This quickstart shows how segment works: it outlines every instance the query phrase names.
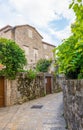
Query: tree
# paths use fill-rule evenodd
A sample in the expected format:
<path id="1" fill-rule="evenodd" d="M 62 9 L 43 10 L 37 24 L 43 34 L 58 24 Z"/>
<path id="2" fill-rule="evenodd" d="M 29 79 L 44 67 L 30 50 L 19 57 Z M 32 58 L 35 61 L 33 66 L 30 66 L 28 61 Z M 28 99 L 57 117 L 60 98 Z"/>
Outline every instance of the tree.
<path id="1" fill-rule="evenodd" d="M 72 0 L 72 2 L 69 7 L 71 9 L 72 8 L 74 12 L 76 17 L 75 21 L 71 26 L 71 30 L 75 37 L 77 37 L 79 41 L 80 40 L 82 36 L 83 39 L 83 4 L 82 0 Z"/>
<path id="2" fill-rule="evenodd" d="M 83 50 L 81 47 L 80 51 L 76 46 L 77 40 L 72 34 L 72 36 L 65 40 L 61 45 L 56 48 L 56 52 L 57 60 L 59 67 L 59 72 L 64 73 L 65 73 L 67 77 L 72 78 L 77 78 L 79 73 L 80 73 L 83 63 Z"/>
<path id="3" fill-rule="evenodd" d="M 26 60 L 24 51 L 17 45 L 14 41 L 3 38 L 1 38 L 0 41 L 0 63 L 4 65 L 5 67 L 6 65 L 6 68 L 0 71 L 0 75 L 6 76 L 6 77 L 10 79 L 14 79 L 16 76 L 16 75 L 20 70 L 21 69 L 25 66 L 23 65 L 26 65 Z"/>
<path id="4" fill-rule="evenodd" d="M 83 78 L 83 7 L 82 0 L 77 0 L 77 1 L 72 0 L 72 4 L 71 2 L 70 7 L 71 8 L 74 10 L 76 16 L 76 20 L 75 20 L 74 24 L 71 25 L 72 37 L 71 35 L 68 39 L 64 40 L 62 44 L 55 49 L 57 60 L 57 61 L 59 65 L 60 72 L 61 72 L 65 73 L 68 78 Z"/>
<path id="5" fill-rule="evenodd" d="M 47 72 L 48 70 L 49 65 L 50 67 L 51 61 L 51 60 L 44 59 L 40 59 L 37 63 L 36 67 L 37 71 L 42 72 Z"/>

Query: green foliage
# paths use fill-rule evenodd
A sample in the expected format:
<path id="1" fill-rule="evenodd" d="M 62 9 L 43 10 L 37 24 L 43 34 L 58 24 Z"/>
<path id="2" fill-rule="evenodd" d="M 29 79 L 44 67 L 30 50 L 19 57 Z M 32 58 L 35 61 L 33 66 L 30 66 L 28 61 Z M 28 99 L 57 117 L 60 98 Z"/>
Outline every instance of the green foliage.
<path id="1" fill-rule="evenodd" d="M 31 69 L 27 71 L 27 75 L 28 79 L 32 80 L 35 79 L 37 74 L 36 73 L 34 70 Z"/>
<path id="2" fill-rule="evenodd" d="M 76 19 L 74 24 L 72 24 L 71 28 L 72 32 L 76 38 L 77 37 L 79 40 L 82 36 L 83 39 L 83 5 L 82 0 L 75 0 L 77 1 L 73 1 L 73 3 L 71 7 L 73 9 L 76 16 Z"/>
<path id="3" fill-rule="evenodd" d="M 48 67 L 49 67 L 52 61 L 50 60 L 44 59 L 40 59 L 37 63 L 36 68 L 38 72 L 47 72 L 48 71 Z"/>
<path id="4" fill-rule="evenodd" d="M 14 79 L 16 76 L 16 75 L 19 71 L 19 70 L 23 68 L 26 63 L 25 53 L 24 52 L 14 41 L 3 38 L 1 38 L 0 41 L 0 63 L 1 63 L 6 66 L 6 68 L 0 71 L 0 75 L 6 76 L 6 77 L 10 79 Z"/>
<path id="5" fill-rule="evenodd" d="M 59 72 L 61 73 L 65 73 L 68 78 L 70 77 L 73 78 L 77 78 L 78 76 L 78 74 L 83 73 L 83 66 L 82 68 L 83 64 L 83 44 L 81 44 L 72 34 L 72 36 L 65 40 L 61 45 L 57 47 L 55 51 L 56 51 L 57 61 L 57 62 L 59 66 Z"/>
<path id="6" fill-rule="evenodd" d="M 76 17 L 75 23 L 71 25 L 72 37 L 71 35 L 68 39 L 64 40 L 62 44 L 55 49 L 56 54 L 57 62 L 59 66 L 59 72 L 63 73 L 61 72 L 65 73 L 68 78 L 83 78 L 83 9 L 82 0 L 78 0 L 76 1 L 72 0 L 72 4 L 71 2 L 70 7 L 71 8 L 74 10 Z"/>

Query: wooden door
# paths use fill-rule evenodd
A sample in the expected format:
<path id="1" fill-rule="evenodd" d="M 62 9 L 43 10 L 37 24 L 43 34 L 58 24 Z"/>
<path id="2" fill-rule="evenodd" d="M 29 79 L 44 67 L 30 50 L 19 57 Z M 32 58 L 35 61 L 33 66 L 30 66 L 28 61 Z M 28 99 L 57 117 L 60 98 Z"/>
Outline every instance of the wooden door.
<path id="1" fill-rule="evenodd" d="M 0 107 L 3 107 L 4 105 L 4 78 L 2 77 L 0 77 Z"/>
<path id="2" fill-rule="evenodd" d="M 46 77 L 46 94 L 51 94 L 51 77 Z"/>

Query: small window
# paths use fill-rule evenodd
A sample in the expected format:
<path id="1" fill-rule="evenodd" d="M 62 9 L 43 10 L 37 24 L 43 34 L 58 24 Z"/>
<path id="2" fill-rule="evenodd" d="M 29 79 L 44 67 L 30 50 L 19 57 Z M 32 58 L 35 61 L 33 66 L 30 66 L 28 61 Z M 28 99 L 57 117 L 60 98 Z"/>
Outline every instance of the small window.
<path id="1" fill-rule="evenodd" d="M 29 56 L 29 47 L 25 46 L 23 47 L 25 51 L 25 55 L 28 56 Z"/>
<path id="2" fill-rule="evenodd" d="M 36 62 L 38 58 L 38 49 L 34 49 L 34 61 Z"/>
<path id="3" fill-rule="evenodd" d="M 32 30 L 28 30 L 28 34 L 29 38 L 32 38 Z"/>

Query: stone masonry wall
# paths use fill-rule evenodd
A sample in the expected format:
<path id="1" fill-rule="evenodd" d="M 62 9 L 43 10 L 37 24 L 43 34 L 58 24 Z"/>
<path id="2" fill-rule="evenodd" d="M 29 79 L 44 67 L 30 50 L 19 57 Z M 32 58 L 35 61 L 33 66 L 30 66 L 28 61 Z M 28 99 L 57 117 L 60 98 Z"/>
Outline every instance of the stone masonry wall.
<path id="1" fill-rule="evenodd" d="M 54 52 L 53 54 L 54 46 L 52 45 L 47 44 L 49 43 L 43 42 L 42 41 L 43 45 L 43 53 L 45 57 L 43 58 L 50 59 L 54 60 Z"/>
<path id="2" fill-rule="evenodd" d="M 83 130 L 83 79 L 81 80 L 65 80 L 63 83 L 63 92 L 64 108 L 64 115 L 68 125 L 68 130 Z"/>
<path id="3" fill-rule="evenodd" d="M 18 79 L 12 80 L 8 80 L 7 78 L 6 83 L 6 106 L 17 104 L 20 104 L 26 101 L 41 97 L 46 95 L 46 89 L 45 78 L 45 74 L 43 73 L 38 74 L 36 78 L 34 80 L 30 81 L 31 80 L 27 78 L 25 74 L 20 73 L 20 75 L 16 78 Z M 60 92 L 60 87 L 61 86 L 57 85 L 56 80 L 56 78 L 52 76 L 51 79 L 52 83 L 51 81 L 52 84 L 51 85 L 52 93 L 57 92 L 58 89 Z"/>
<path id="4" fill-rule="evenodd" d="M 34 49 L 37 49 L 38 51 L 38 55 L 37 60 L 40 60 L 38 59 L 43 58 L 43 52 L 42 54 L 43 50 L 42 39 L 39 35 L 32 27 L 26 26 L 21 26 L 19 27 L 20 26 L 16 27 L 15 32 L 15 39 L 14 39 L 16 43 L 18 43 L 23 50 L 23 46 L 25 46 L 29 48 L 29 55 L 27 55 L 28 59 L 28 64 L 30 64 L 35 63 L 34 59 L 35 61 L 34 53 Z M 32 37 L 29 37 L 28 32 L 31 31 L 32 33 Z"/>
<path id="5" fill-rule="evenodd" d="M 7 85 L 8 89 L 10 85 L 11 86 L 10 88 L 10 92 L 11 93 L 7 94 L 7 100 L 8 98 L 7 102 L 8 100 L 7 105 L 10 106 L 8 105 L 20 104 L 26 101 L 34 99 L 45 95 L 44 92 L 44 85 L 43 80 L 44 82 L 43 78 L 45 78 L 41 75 L 36 77 L 34 80 L 30 81 L 26 76 L 27 75 L 21 74 L 16 78 L 18 79 L 12 80 L 7 81 L 11 83 Z"/>
<path id="6" fill-rule="evenodd" d="M 4 33 L 5 32 L 0 32 L 0 38 L 3 37 L 3 38 L 12 39 L 11 35 L 12 36 L 11 30 L 10 30 L 8 31 Z"/>

